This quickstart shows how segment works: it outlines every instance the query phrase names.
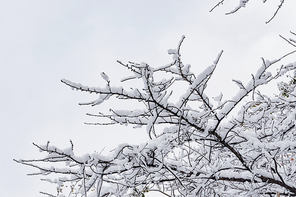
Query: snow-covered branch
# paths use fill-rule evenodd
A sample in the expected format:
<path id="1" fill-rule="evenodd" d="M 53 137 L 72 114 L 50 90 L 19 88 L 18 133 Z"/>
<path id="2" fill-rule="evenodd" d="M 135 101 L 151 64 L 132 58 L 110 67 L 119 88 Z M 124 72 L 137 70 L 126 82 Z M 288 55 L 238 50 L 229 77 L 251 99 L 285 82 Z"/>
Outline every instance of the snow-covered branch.
<path id="1" fill-rule="evenodd" d="M 262 59 L 262 64 L 246 85 L 239 80 L 232 80 L 238 85 L 239 89 L 232 99 L 222 100 L 223 93 L 214 98 L 206 94 L 207 86 L 221 58 L 223 51 L 219 53 L 213 64 L 197 75 L 192 73 L 189 64 L 183 64 L 181 57 L 181 46 L 185 38 L 184 35 L 176 48 L 168 50 L 168 54 L 172 56 L 172 62 L 164 66 L 155 68 L 146 63 L 138 63 L 130 62 L 126 64 L 118 61 L 119 65 L 131 71 L 132 75 L 122 79 L 123 83 L 128 80 L 137 80 L 141 82 L 143 88 L 128 87 L 114 87 L 106 73 L 100 74 L 106 82 L 106 87 L 90 87 L 63 79 L 62 82 L 73 89 L 98 94 L 98 100 L 81 104 L 96 106 L 112 97 L 127 100 L 132 103 L 140 101 L 143 105 L 143 109 L 129 109 L 124 110 L 110 109 L 108 114 L 101 112 L 97 114 L 88 114 L 96 118 L 106 118 L 111 122 L 99 122 L 100 125 L 109 124 L 132 125 L 136 128 L 145 126 L 149 140 L 145 143 L 136 145 L 124 144 L 120 145 L 107 156 L 97 153 L 75 156 L 73 142 L 68 149 L 60 149 L 48 143 L 44 145 L 33 144 L 41 151 L 48 153 L 43 159 L 24 160 L 15 160 L 16 162 L 36 168 L 39 171 L 31 175 L 42 175 L 59 174 L 60 178 L 43 180 L 59 185 L 58 195 L 65 194 L 66 185 L 70 196 L 141 196 L 150 191 L 158 192 L 167 196 L 223 196 L 231 194 L 237 196 L 267 196 L 277 194 L 291 196 L 296 196 L 296 147 L 295 143 L 296 139 L 295 119 L 296 113 L 296 91 L 294 82 L 288 86 L 281 85 L 285 88 L 285 93 L 278 96 L 272 97 L 256 92 L 256 88 L 268 83 L 290 71 L 296 70 L 296 63 L 282 65 L 274 75 L 269 70 L 271 66 L 279 62 L 288 55 L 292 55 L 294 51 L 272 61 Z M 181 94 L 174 89 L 177 83 L 182 83 L 185 91 Z M 176 103 L 172 101 L 171 97 L 177 93 L 180 99 Z M 234 110 L 239 112 L 232 117 L 228 117 Z M 50 197 L 55 195 L 42 192 Z M 252 98 L 247 97 L 249 93 L 253 94 Z M 158 76 L 166 77 L 159 80 Z"/>
<path id="2" fill-rule="evenodd" d="M 232 10 L 226 13 L 226 15 L 234 14 L 235 13 L 241 9 L 242 8 L 246 7 L 246 6 L 249 1 L 250 0 L 239 0 L 239 4 Z M 279 3 L 278 7 L 275 11 L 272 17 L 267 21 L 266 20 L 266 24 L 267 24 L 273 20 L 278 13 L 280 9 L 281 9 L 284 3 L 284 0 L 280 0 Z M 225 0 L 222 0 L 218 2 L 210 11 L 211 12 L 215 9 L 221 5 L 223 5 L 223 4 Z M 263 3 L 266 3 L 267 1 L 268 0 L 263 0 Z"/>

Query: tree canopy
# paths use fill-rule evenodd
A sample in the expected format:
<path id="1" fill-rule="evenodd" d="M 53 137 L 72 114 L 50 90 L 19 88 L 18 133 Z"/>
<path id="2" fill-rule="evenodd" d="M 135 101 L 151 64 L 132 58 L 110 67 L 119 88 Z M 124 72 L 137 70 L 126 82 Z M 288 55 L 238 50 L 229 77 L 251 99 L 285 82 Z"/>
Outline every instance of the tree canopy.
<path id="1" fill-rule="evenodd" d="M 232 80 L 239 88 L 232 99 L 224 99 L 222 94 L 208 96 L 205 91 L 209 82 L 215 71 L 223 52 L 221 51 L 211 65 L 198 74 L 191 72 L 191 65 L 183 63 L 181 56 L 182 43 L 186 41 L 183 35 L 176 48 L 168 50 L 168 54 L 172 57 L 172 61 L 164 66 L 153 67 L 146 63 L 124 62 L 118 61 L 118 64 L 129 70 L 133 75 L 123 77 L 120 82 L 133 81 L 137 84 L 141 84 L 141 89 L 137 86 L 125 88 L 113 86 L 107 74 L 102 71 L 101 76 L 106 82 L 105 87 L 90 87 L 64 79 L 61 82 L 73 89 L 98 95 L 95 101 L 80 104 L 85 105 L 98 106 L 112 97 L 132 103 L 140 103 L 143 108 L 120 110 L 111 108 L 109 113 L 87 114 L 104 121 L 95 124 L 102 125 L 131 125 L 135 128 L 145 127 L 149 139 L 144 144 L 121 144 L 108 155 L 95 153 L 78 156 L 74 154 L 74 144 L 70 140 L 70 147 L 66 149 L 61 149 L 48 143 L 44 145 L 33 144 L 42 152 L 46 152 L 47 156 L 41 159 L 19 160 L 14 161 L 36 168 L 40 171 L 30 175 L 61 175 L 52 179 L 42 179 L 58 185 L 57 195 L 41 192 L 49 196 L 145 196 L 145 192 L 158 192 L 166 196 L 275 196 L 296 196 L 296 167 L 295 163 L 296 155 L 296 133 L 295 124 L 296 91 L 294 81 L 289 84 L 285 83 L 279 84 L 281 92 L 276 96 L 265 95 L 256 89 L 296 69 L 296 62 L 285 65 L 278 66 L 282 59 L 295 53 L 296 49 L 274 60 L 262 59 L 262 63 L 251 77 L 249 82 L 244 84 L 239 80 Z M 185 91 L 181 93 L 175 90 L 176 84 L 181 84 Z M 282 38 L 296 48 L 296 40 Z M 268 71 L 273 64 L 279 67 L 275 73 Z M 249 1 L 240 1 L 240 6 L 233 13 Z M 180 97 L 175 103 L 171 98 L 176 96 Z"/>

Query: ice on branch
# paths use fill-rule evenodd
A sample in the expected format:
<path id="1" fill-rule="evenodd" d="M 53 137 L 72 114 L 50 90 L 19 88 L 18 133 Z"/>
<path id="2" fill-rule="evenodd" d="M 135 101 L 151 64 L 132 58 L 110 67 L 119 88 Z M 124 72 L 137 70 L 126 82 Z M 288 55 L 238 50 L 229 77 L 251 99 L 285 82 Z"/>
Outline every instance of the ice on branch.
<path id="1" fill-rule="evenodd" d="M 110 81 L 109 82 L 109 77 L 103 72 L 100 74 L 103 79 L 109 83 Z"/>

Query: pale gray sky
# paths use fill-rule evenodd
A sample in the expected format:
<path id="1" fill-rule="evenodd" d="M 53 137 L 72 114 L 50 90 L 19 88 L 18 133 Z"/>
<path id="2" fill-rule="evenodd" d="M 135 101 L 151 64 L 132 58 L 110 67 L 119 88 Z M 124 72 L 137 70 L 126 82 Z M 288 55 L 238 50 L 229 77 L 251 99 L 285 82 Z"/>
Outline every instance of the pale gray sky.
<path id="1" fill-rule="evenodd" d="M 115 60 L 142 62 L 146 62 L 155 67 L 169 63 L 172 59 L 167 53 L 168 49 L 175 48 L 182 35 L 186 36 L 181 52 L 184 62 L 192 65 L 194 71 L 199 72 L 211 64 L 221 50 L 225 50 L 212 81 L 209 85 L 211 96 L 215 96 L 224 91 L 226 97 L 231 98 L 237 88 L 230 80 L 234 78 L 246 82 L 261 64 L 260 56 L 271 60 L 279 57 L 293 49 L 277 35 L 290 36 L 289 31 L 296 31 L 296 1 L 287 1 L 274 20 L 268 25 L 264 24 L 273 14 L 279 2 L 250 2 L 246 9 L 242 9 L 234 15 L 227 16 L 223 15 L 239 3 L 235 1 L 225 1 L 225 5 L 218 7 L 212 14 L 208 11 L 219 1 L 198 1 L 194 0 L 182 1 L 171 0 L 121 1 L 39 1 L 35 0 L 21 1 L 2 1 L 0 5 L 0 88 L 1 92 L 0 103 L 0 150 L 1 160 L 0 165 L 1 173 L 0 186 L 1 196 L 10 197 L 27 196 L 34 197 L 41 196 L 40 190 L 54 192 L 55 185 L 39 181 L 39 177 L 29 177 L 25 174 L 35 170 L 15 163 L 12 159 L 31 159 L 41 157 L 41 153 L 32 146 L 32 142 L 43 144 L 50 140 L 54 146 L 69 147 L 69 140 L 72 139 L 77 153 L 82 154 L 86 152 L 99 151 L 105 147 L 115 147 L 117 143 L 124 142 L 137 143 L 148 139 L 145 130 L 132 130 L 128 127 L 101 127 L 83 125 L 85 121 L 96 121 L 84 115 L 88 112 L 98 112 L 100 108 L 82 107 L 76 103 L 92 100 L 94 96 L 74 91 L 62 84 L 59 79 L 64 78 L 92 86 L 106 86 L 100 75 L 102 71 L 108 74 L 113 84 L 118 85 L 121 78 L 130 74 L 117 64 Z M 101 107 L 105 109 L 117 105 L 112 100 Z M 277 87 L 273 84 L 268 90 L 275 92 Z M 295 56 L 283 62 L 295 60 Z"/>

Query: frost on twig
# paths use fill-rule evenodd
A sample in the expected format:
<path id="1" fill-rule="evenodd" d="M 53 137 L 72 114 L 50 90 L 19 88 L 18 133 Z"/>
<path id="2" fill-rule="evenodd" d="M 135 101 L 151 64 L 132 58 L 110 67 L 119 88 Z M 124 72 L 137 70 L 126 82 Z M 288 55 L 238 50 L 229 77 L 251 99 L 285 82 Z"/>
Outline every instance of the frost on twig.
<path id="1" fill-rule="evenodd" d="M 135 128 L 145 127 L 149 138 L 146 143 L 134 145 L 126 144 L 121 144 L 108 155 L 95 153 L 78 156 L 74 153 L 74 147 L 72 141 L 69 148 L 63 149 L 53 146 L 49 142 L 45 145 L 33 144 L 41 151 L 48 154 L 42 159 L 22 160 L 14 161 L 37 169 L 36 173 L 30 175 L 54 175 L 54 179 L 47 178 L 42 180 L 57 184 L 58 191 L 57 195 L 42 193 L 49 196 L 90 196 L 94 197 L 107 196 L 142 196 L 148 191 L 158 192 L 167 196 L 266 196 L 278 194 L 282 196 L 296 196 L 296 167 L 295 163 L 296 155 L 296 131 L 295 127 L 296 91 L 294 84 L 285 92 L 285 96 L 270 97 L 256 92 L 256 88 L 265 84 L 291 71 L 296 69 L 296 63 L 282 65 L 274 75 L 269 71 L 270 67 L 295 51 L 289 53 L 272 61 L 262 58 L 262 63 L 255 74 L 251 75 L 249 83 L 244 84 L 239 80 L 233 80 L 238 86 L 238 90 L 231 99 L 222 100 L 223 93 L 215 97 L 207 95 L 207 86 L 220 62 L 223 51 L 219 53 L 213 63 L 196 75 L 191 70 L 191 66 L 182 62 L 180 49 L 185 37 L 183 36 L 176 48 L 168 50 L 168 54 L 172 56 L 172 62 L 166 65 L 158 67 L 153 67 L 146 63 L 122 62 L 118 61 L 119 65 L 131 71 L 131 75 L 124 78 L 122 82 L 133 80 L 143 84 L 142 88 L 128 87 L 130 88 L 112 86 L 108 76 L 104 73 L 100 74 L 106 82 L 106 87 L 90 87 L 64 79 L 61 81 L 66 85 L 79 91 L 97 94 L 97 100 L 82 104 L 85 105 L 97 106 L 112 97 L 132 103 L 139 102 L 143 104 L 143 109 L 131 108 L 127 106 L 127 110 L 110 109 L 108 114 L 101 112 L 89 115 L 95 118 L 106 118 L 108 122 L 98 122 L 99 125 L 131 125 Z M 183 93 L 176 91 L 175 87 L 177 83 L 182 83 Z M 180 100 L 174 102 L 170 98 L 177 94 Z M 231 117 L 228 115 L 235 110 L 239 112 Z M 249 93 L 253 93 L 253 98 L 246 100 Z M 165 77 L 159 80 L 159 76 Z"/>

